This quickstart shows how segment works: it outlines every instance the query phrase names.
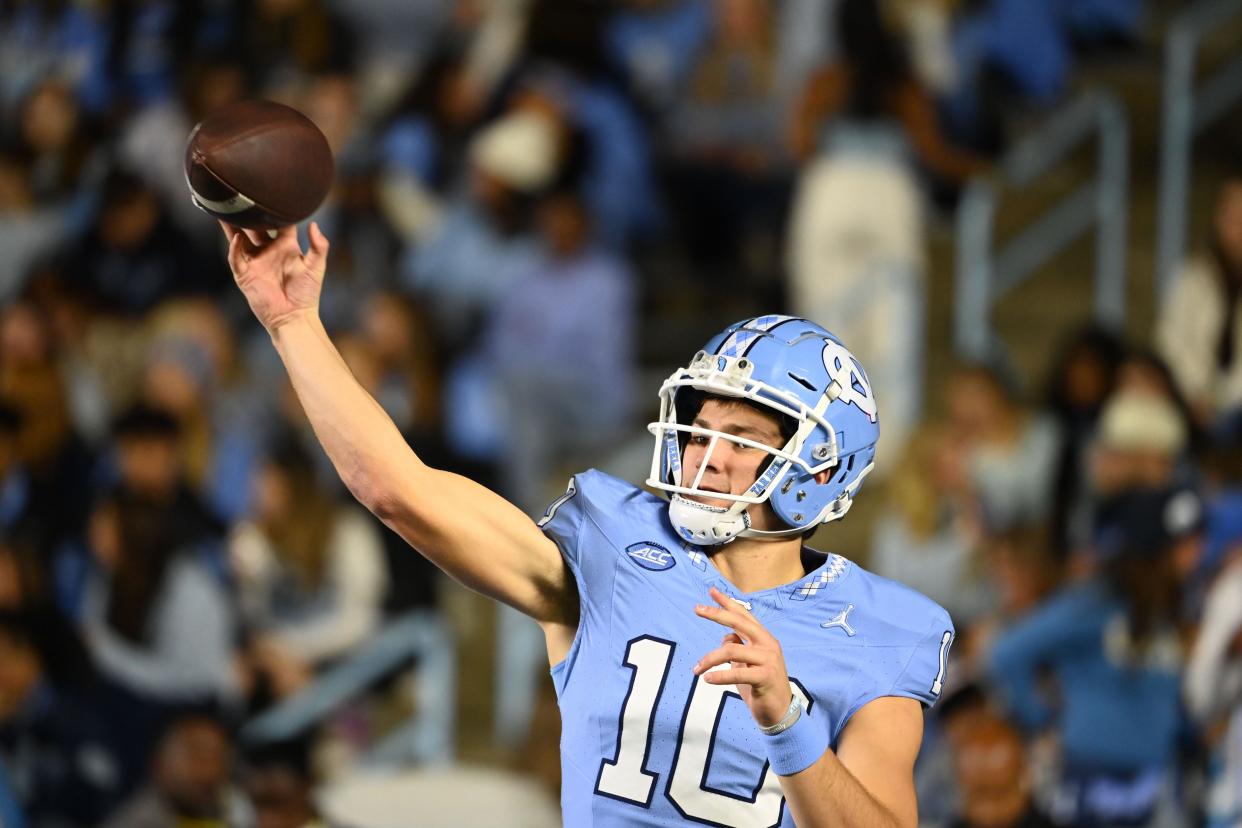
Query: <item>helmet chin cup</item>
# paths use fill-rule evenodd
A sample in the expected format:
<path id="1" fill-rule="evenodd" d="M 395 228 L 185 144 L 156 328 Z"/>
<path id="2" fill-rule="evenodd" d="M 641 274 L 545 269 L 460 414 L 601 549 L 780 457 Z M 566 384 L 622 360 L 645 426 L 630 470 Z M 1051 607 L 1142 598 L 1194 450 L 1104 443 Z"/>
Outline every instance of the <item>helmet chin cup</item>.
<path id="1" fill-rule="evenodd" d="M 669 506 L 670 520 L 680 537 L 688 543 L 704 546 L 714 546 L 728 543 L 750 528 L 750 520 L 745 503 L 738 503 L 730 508 L 712 506 L 691 500 L 679 494 L 671 494 Z"/>

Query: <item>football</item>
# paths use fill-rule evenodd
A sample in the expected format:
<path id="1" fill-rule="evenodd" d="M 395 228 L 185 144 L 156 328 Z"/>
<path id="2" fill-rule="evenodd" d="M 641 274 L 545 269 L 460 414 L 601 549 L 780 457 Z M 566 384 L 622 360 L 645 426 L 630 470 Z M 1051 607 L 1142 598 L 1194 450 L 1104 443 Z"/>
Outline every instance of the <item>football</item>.
<path id="1" fill-rule="evenodd" d="M 194 203 L 206 212 L 235 226 L 258 230 L 272 230 L 299 222 L 310 216 L 325 199 L 333 179 L 334 161 L 326 138 L 311 120 L 291 107 L 271 101 L 242 101 L 213 112 L 194 128 L 187 141 L 184 163 L 186 179 Z"/>

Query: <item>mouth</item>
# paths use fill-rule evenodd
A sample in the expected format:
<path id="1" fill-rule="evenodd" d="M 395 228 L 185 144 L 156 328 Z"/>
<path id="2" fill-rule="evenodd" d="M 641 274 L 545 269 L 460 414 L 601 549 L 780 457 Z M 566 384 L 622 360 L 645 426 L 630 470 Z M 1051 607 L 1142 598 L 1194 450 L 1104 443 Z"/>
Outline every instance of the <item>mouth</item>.
<path id="1" fill-rule="evenodd" d="M 682 495 L 688 499 L 714 508 L 728 509 L 733 505 L 733 501 L 718 497 L 713 497 L 713 495 L 729 494 L 725 490 L 707 486 L 700 485 L 695 494 Z"/>

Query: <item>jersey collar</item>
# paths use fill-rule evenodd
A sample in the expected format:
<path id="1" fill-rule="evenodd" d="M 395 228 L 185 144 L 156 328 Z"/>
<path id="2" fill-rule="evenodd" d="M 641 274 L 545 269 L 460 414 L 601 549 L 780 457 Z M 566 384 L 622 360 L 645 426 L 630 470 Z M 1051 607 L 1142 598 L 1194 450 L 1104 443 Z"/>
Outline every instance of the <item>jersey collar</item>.
<path id="1" fill-rule="evenodd" d="M 814 550 L 806 550 L 817 556 L 824 555 L 824 560 L 819 566 L 796 581 L 772 588 L 748 594 L 742 592 L 727 579 L 711 562 L 701 546 L 682 542 L 682 548 L 693 569 L 708 587 L 715 587 L 731 597 L 744 603 L 757 618 L 768 613 L 783 609 L 794 609 L 817 602 L 835 589 L 836 585 L 846 578 L 853 566 L 850 560 L 834 553 L 821 553 Z"/>

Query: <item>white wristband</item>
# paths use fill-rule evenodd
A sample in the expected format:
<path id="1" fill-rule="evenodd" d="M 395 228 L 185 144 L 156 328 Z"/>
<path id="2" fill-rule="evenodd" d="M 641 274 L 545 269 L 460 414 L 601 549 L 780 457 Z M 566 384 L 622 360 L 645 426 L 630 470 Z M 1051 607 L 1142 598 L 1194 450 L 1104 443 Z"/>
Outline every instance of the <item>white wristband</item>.
<path id="1" fill-rule="evenodd" d="M 801 714 L 802 708 L 797 696 L 791 693 L 791 702 L 786 712 L 780 721 L 770 726 L 765 727 L 760 725 L 759 729 L 764 735 L 773 736 L 782 732 L 790 727 L 797 721 Z"/>

